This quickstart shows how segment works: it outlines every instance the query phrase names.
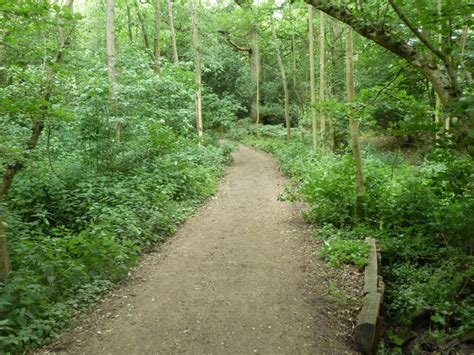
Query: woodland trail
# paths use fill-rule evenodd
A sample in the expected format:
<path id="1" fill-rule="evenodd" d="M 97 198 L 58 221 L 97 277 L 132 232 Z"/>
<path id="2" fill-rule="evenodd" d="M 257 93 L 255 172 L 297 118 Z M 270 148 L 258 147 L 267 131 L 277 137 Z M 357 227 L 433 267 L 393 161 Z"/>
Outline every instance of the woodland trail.
<path id="1" fill-rule="evenodd" d="M 220 186 L 218 193 L 180 227 L 176 236 L 147 256 L 125 285 L 114 291 L 81 326 L 63 335 L 60 340 L 49 352 L 81 354 L 337 354 L 354 353 L 344 337 L 344 331 L 331 314 L 334 304 L 324 297 L 327 292 L 327 281 L 318 271 L 323 267 L 314 255 L 314 243 L 310 240 L 308 227 L 301 218 L 299 208 L 291 203 L 278 201 L 277 197 L 286 181 L 270 155 L 242 146 L 234 155 L 234 162 Z"/>

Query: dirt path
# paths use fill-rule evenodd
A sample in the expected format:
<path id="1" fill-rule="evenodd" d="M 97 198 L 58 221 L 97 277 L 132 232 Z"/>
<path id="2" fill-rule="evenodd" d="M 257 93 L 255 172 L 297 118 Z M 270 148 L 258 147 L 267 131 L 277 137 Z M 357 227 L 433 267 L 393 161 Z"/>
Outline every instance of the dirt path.
<path id="1" fill-rule="evenodd" d="M 148 255 L 128 283 L 108 297 L 98 310 L 79 327 L 63 336 L 53 351 L 61 353 L 94 354 L 343 354 L 353 352 L 345 340 L 344 329 L 331 314 L 334 304 L 320 296 L 326 292 L 327 280 L 322 276 L 318 279 L 319 262 L 312 254 L 315 245 L 308 239 L 308 227 L 302 220 L 296 206 L 276 200 L 286 179 L 282 176 L 272 158 L 267 154 L 241 146 L 216 196 L 209 200 L 198 212 L 179 228 L 178 233 L 155 253 Z"/>

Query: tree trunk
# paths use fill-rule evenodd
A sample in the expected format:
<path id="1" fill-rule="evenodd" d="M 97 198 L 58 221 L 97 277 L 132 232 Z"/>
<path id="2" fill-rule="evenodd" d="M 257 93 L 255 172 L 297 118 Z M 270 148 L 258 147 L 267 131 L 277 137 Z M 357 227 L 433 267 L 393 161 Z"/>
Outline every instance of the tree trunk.
<path id="1" fill-rule="evenodd" d="M 300 115 L 299 120 L 299 126 L 301 130 L 301 135 L 303 141 L 304 139 L 304 122 L 302 118 L 304 115 L 304 102 L 301 97 L 300 94 L 297 81 L 297 72 L 296 49 L 296 42 L 293 24 L 292 25 L 291 42 L 292 60 L 292 73 L 293 89 L 298 105 Z"/>
<path id="2" fill-rule="evenodd" d="M 107 0 L 106 5 L 106 48 L 109 89 L 109 110 L 112 116 L 116 115 L 116 87 L 117 83 L 116 66 L 115 23 L 115 0 Z M 119 143 L 121 139 L 121 123 L 117 122 L 115 126 L 114 139 L 115 143 Z"/>
<path id="3" fill-rule="evenodd" d="M 336 97 L 337 93 L 339 93 L 342 88 L 338 87 L 337 82 L 337 73 L 339 73 L 339 60 L 340 54 L 337 49 L 339 44 L 343 54 L 344 50 L 342 31 L 337 21 L 332 21 L 331 29 L 332 37 L 332 45 L 330 46 L 331 62 L 331 69 L 327 71 L 330 76 L 327 80 L 326 90 L 326 98 L 329 99 Z M 336 134 L 335 126 L 336 122 L 332 122 L 330 126 L 330 132 L 331 150 L 334 151 L 338 148 L 338 142 Z M 329 81 L 331 84 L 329 87 Z"/>
<path id="4" fill-rule="evenodd" d="M 4 211 L 0 211 L 0 281 L 4 281 L 8 275 L 11 270 L 11 267 L 7 243 L 7 239 L 5 233 L 3 222 Z M 4 207 L 0 207 L 0 209 Z"/>
<path id="5" fill-rule="evenodd" d="M 161 19 L 160 0 L 155 0 L 154 6 L 155 14 L 155 35 L 154 50 L 155 70 L 155 74 L 159 76 L 161 70 L 160 65 L 161 58 L 160 37 L 161 23 Z"/>
<path id="6" fill-rule="evenodd" d="M 258 42 L 258 32 L 256 26 L 252 25 L 251 29 L 248 34 L 250 43 L 249 58 L 251 80 L 253 88 L 256 88 L 257 76 L 258 73 L 259 59 L 256 46 Z M 257 100 L 256 96 L 257 96 L 254 90 L 250 99 L 250 117 L 252 121 L 256 121 L 256 104 Z M 251 11 L 250 7 L 246 11 Z"/>
<path id="7" fill-rule="evenodd" d="M 354 112 L 352 112 L 350 120 L 350 129 L 352 145 L 352 149 L 356 168 L 356 203 L 355 212 L 358 219 L 363 218 L 364 214 L 364 199 L 365 189 L 363 169 L 359 140 L 359 123 L 353 118 Z M 353 49 L 352 28 L 348 27 L 346 35 L 346 75 L 347 99 L 349 103 L 353 102 L 355 97 L 354 78 Z"/>
<path id="8" fill-rule="evenodd" d="M 320 94 L 319 99 L 322 103 L 326 98 L 325 92 L 326 88 L 325 50 L 325 18 L 324 13 L 320 10 L 320 21 L 319 44 L 319 53 L 320 75 Z M 320 143 L 323 152 L 325 149 L 327 144 L 326 121 L 326 116 L 322 108 L 320 111 Z"/>
<path id="9" fill-rule="evenodd" d="M 65 19 L 64 17 L 60 17 L 58 21 L 59 25 L 58 32 L 58 38 L 59 48 L 64 48 L 66 44 L 67 37 L 65 25 Z M 72 8 L 73 0 L 65 0 L 64 3 L 64 9 L 70 9 L 67 11 L 72 11 Z M 68 14 L 63 14 L 63 16 L 69 16 L 72 14 L 70 13 Z"/>
<path id="10" fill-rule="evenodd" d="M 48 106 L 44 105 L 40 107 L 39 117 L 35 120 L 31 131 L 31 135 L 26 145 L 26 148 L 21 158 L 9 164 L 6 169 L 0 189 L 0 281 L 5 280 L 11 269 L 9 254 L 7 246 L 7 241 L 3 225 L 4 219 L 4 215 L 3 206 L 5 198 L 13 182 L 15 176 L 24 166 L 25 162 L 36 148 L 38 144 L 40 137 L 44 127 L 48 112 Z M 60 26 L 58 32 L 58 36 L 59 48 L 53 61 L 53 64 L 59 64 L 63 57 L 64 51 L 68 43 L 65 28 L 66 22 L 59 20 Z M 48 77 L 46 85 L 43 91 L 42 98 L 44 102 L 50 102 L 54 79 L 53 65 L 48 70 Z M 64 6 L 69 8 L 71 14 L 73 11 L 73 0 L 67 0 Z"/>
<path id="11" fill-rule="evenodd" d="M 444 111 L 442 106 L 443 106 L 440 98 L 438 94 L 436 92 L 435 109 L 435 122 L 438 128 L 440 121 L 444 119 L 444 125 L 443 125 L 445 130 L 449 129 L 449 116 L 448 116 L 444 118 Z M 439 33 L 438 38 L 440 45 L 442 51 L 443 35 L 441 34 L 442 30 L 442 26 L 440 23 L 439 28 Z M 442 5 L 441 0 L 437 0 L 437 12 L 440 19 L 441 17 Z M 434 65 L 436 65 L 436 63 L 433 59 Z M 439 138 L 437 134 L 435 138 Z"/>
<path id="12" fill-rule="evenodd" d="M 145 46 L 148 51 L 150 50 L 150 43 L 148 35 L 148 33 L 145 20 L 140 10 L 140 6 L 138 2 L 139 1 L 135 1 L 135 5 L 136 9 L 137 17 L 139 21 L 144 41 Z"/>
<path id="13" fill-rule="evenodd" d="M 128 37 L 130 42 L 133 42 L 132 22 L 131 15 L 131 11 L 128 0 L 125 1 L 126 6 L 127 18 L 127 25 Z"/>
<path id="14" fill-rule="evenodd" d="M 176 63 L 179 61 L 177 47 L 176 40 L 176 36 L 174 24 L 174 18 L 172 0 L 167 0 L 167 4 L 169 23 L 169 27 L 171 35 L 172 52 L 173 62 Z"/>
<path id="15" fill-rule="evenodd" d="M 201 144 L 203 133 L 202 104 L 202 95 L 201 72 L 201 63 L 200 48 L 199 37 L 198 20 L 196 0 L 192 0 L 192 23 L 193 41 L 193 45 L 195 60 L 195 74 L 196 92 L 195 96 L 196 108 L 196 126 L 199 142 Z"/>
<path id="16" fill-rule="evenodd" d="M 308 9 L 308 23 L 309 29 L 308 33 L 309 47 L 309 53 L 310 75 L 310 99 L 311 105 L 312 127 L 312 135 L 313 149 L 316 153 L 318 142 L 317 121 L 317 117 L 315 107 L 316 103 L 315 86 L 315 75 L 314 52 L 314 39 L 313 16 L 313 9 L 312 5 L 307 5 Z"/>
<path id="17" fill-rule="evenodd" d="M 5 39 L 8 35 L 7 31 L 3 30 L 0 33 L 0 87 L 3 87 L 7 85 L 8 81 L 8 73 L 5 67 L 4 68 L 5 62 L 6 52 Z"/>
<path id="18" fill-rule="evenodd" d="M 287 140 L 290 141 L 291 139 L 291 125 L 289 113 L 289 98 L 288 87 L 285 70 L 283 62 L 281 57 L 278 40 L 277 41 L 276 32 L 273 19 L 271 23 L 272 31 L 272 36 L 275 48 L 276 54 L 277 59 L 281 75 L 282 84 L 284 93 L 284 108 L 285 122 L 287 130 Z"/>
<path id="19" fill-rule="evenodd" d="M 255 54 L 255 76 L 256 74 L 255 83 L 256 92 L 255 99 L 255 108 L 256 130 L 257 136 L 259 135 L 260 115 L 260 68 L 260 55 L 258 39 L 258 34 L 257 34 L 253 48 L 254 48 Z"/>

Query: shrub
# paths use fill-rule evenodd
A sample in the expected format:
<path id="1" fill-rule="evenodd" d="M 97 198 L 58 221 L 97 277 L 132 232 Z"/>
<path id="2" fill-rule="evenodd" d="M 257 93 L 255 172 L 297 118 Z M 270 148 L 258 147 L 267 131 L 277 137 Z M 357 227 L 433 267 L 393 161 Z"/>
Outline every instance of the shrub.
<path id="1" fill-rule="evenodd" d="M 347 240 L 334 238 L 325 242 L 319 254 L 319 255 L 324 257 L 329 264 L 335 267 L 338 267 L 342 264 L 353 264 L 360 268 L 361 268 L 367 265 L 368 251 L 368 245 L 366 242 L 357 240 Z"/>
<path id="2" fill-rule="evenodd" d="M 428 308 L 434 315 L 433 325 L 440 334 L 461 335 L 473 327 L 473 275 L 474 265 L 473 252 L 474 166 L 473 160 L 446 149 L 435 151 L 416 164 L 409 163 L 399 153 L 377 152 L 367 149 L 363 154 L 366 187 L 364 220 L 355 221 L 353 208 L 355 199 L 354 168 L 352 157 L 344 153 L 321 156 L 313 153 L 309 144 L 296 138 L 289 144 L 278 138 L 253 138 L 245 140 L 250 144 L 274 154 L 278 160 L 283 171 L 292 177 L 291 187 L 286 197 L 290 199 L 303 199 L 308 205 L 306 216 L 309 221 L 317 225 L 317 237 L 326 241 L 320 254 L 333 266 L 349 262 L 363 267 L 366 256 L 364 238 L 368 236 L 381 240 L 383 251 L 383 272 L 386 283 L 386 295 L 385 300 L 388 313 L 397 324 L 410 325 L 414 315 Z"/>

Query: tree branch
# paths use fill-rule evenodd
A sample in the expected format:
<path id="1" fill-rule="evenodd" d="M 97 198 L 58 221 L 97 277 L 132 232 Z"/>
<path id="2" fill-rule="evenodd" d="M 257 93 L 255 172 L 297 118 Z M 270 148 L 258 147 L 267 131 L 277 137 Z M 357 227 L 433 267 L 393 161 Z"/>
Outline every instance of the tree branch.
<path id="1" fill-rule="evenodd" d="M 344 23 L 350 26 L 361 35 L 373 41 L 399 56 L 404 58 L 410 63 L 415 66 L 420 67 L 421 65 L 420 61 L 424 59 L 417 50 L 404 41 L 398 39 L 393 35 L 394 31 L 381 24 L 379 25 L 370 24 L 363 21 L 354 16 L 346 6 L 337 6 L 334 4 L 324 0 L 304 0 L 309 4 Z"/>
<path id="2" fill-rule="evenodd" d="M 445 53 L 441 52 L 440 50 L 433 46 L 433 45 L 425 35 L 414 26 L 411 22 L 405 15 L 399 6 L 392 0 L 388 0 L 391 6 L 397 14 L 398 16 L 403 22 L 420 40 L 425 46 L 437 56 L 446 64 L 449 60 Z"/>
<path id="3" fill-rule="evenodd" d="M 305 0 L 305 2 L 346 24 L 351 27 L 362 36 L 374 42 L 402 58 L 418 70 L 430 81 L 445 107 L 451 106 L 462 94 L 462 90 L 457 79 L 456 70 L 445 53 L 442 63 L 446 72 L 436 66 L 432 65 L 431 60 L 405 40 L 399 38 L 395 29 L 388 26 L 382 22 L 378 23 L 367 22 L 354 15 L 347 6 L 341 5 L 337 5 L 333 2 L 326 0 Z"/>
<path id="4" fill-rule="evenodd" d="M 222 35 L 223 35 L 227 42 L 231 45 L 237 50 L 240 51 L 244 51 L 250 53 L 252 52 L 252 48 L 248 47 L 243 47 L 234 42 L 230 37 L 230 36 L 229 32 L 221 30 L 217 31 Z"/>

